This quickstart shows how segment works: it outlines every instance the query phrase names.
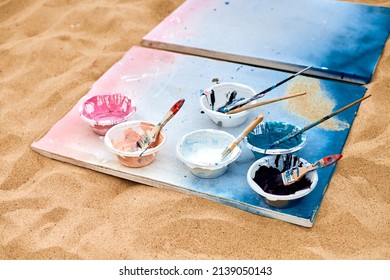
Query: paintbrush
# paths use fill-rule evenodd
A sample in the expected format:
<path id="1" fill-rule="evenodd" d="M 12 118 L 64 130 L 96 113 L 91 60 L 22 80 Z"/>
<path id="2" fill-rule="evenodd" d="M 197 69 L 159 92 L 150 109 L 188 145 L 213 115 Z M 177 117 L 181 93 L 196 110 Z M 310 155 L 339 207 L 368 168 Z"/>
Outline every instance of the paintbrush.
<path id="1" fill-rule="evenodd" d="M 210 96 L 211 102 L 211 109 L 214 110 L 215 100 L 215 94 L 214 90 L 211 90 Z"/>
<path id="2" fill-rule="evenodd" d="M 228 92 L 226 96 L 228 98 L 228 102 L 227 100 L 224 105 L 217 109 L 218 112 L 221 108 L 224 108 L 228 106 L 231 106 L 244 99 L 243 97 L 238 99 L 236 99 L 237 93 L 236 89 L 231 92 Z M 214 106 L 212 106 L 213 111 L 214 110 Z"/>
<path id="3" fill-rule="evenodd" d="M 301 134 L 311 128 L 323 122 L 353 106 L 370 97 L 372 95 L 370 94 L 367 96 L 359 99 L 340 109 L 332 113 L 309 125 L 308 125 L 301 129 L 291 133 L 284 137 L 276 141 L 270 145 L 269 149 L 271 149 L 278 145 L 291 139 Z"/>
<path id="4" fill-rule="evenodd" d="M 222 113 L 226 113 L 232 110 L 247 104 L 253 101 L 262 97 L 268 92 L 283 84 L 293 78 L 301 74 L 311 68 L 312 68 L 312 66 L 308 66 L 302 70 L 277 83 L 270 87 L 253 96 L 249 98 L 244 99 L 229 105 L 224 106 L 218 109 L 218 111 Z"/>
<path id="5" fill-rule="evenodd" d="M 165 125 L 180 109 L 183 105 L 185 100 L 181 99 L 175 103 L 161 121 L 151 129 L 145 132 L 136 143 L 139 148 L 143 149 L 143 150 L 140 155 L 141 156 L 156 139 L 161 130 Z"/>
<path id="6" fill-rule="evenodd" d="M 254 104 L 248 105 L 234 109 L 228 112 L 227 113 L 227 114 L 231 114 L 238 113 L 244 111 L 261 106 L 280 101 L 292 98 L 299 96 L 305 95 L 306 93 L 307 92 L 302 92 L 300 93 L 294 94 L 289 96 L 285 96 L 283 97 L 277 98 L 262 102 Z"/>
<path id="7" fill-rule="evenodd" d="M 256 119 L 252 121 L 238 137 L 234 139 L 232 143 L 227 147 L 224 150 L 221 154 L 221 160 L 225 159 L 234 149 L 242 140 L 245 136 L 255 128 L 263 119 L 263 115 L 259 114 Z"/>
<path id="8" fill-rule="evenodd" d="M 306 166 L 299 167 L 295 167 L 286 171 L 281 173 L 279 178 L 279 176 L 275 180 L 275 184 L 287 186 L 292 184 L 298 181 L 304 177 L 307 173 L 318 169 L 327 167 L 334 164 L 340 159 L 342 158 L 342 154 L 333 154 L 335 155 L 330 155 L 323 158 L 310 165 Z"/>

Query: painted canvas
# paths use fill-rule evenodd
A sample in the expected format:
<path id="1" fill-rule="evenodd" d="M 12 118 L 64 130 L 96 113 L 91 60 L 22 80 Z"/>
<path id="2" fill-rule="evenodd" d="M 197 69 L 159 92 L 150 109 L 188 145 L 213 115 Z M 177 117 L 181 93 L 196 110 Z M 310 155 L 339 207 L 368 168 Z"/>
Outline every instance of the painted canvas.
<path id="1" fill-rule="evenodd" d="M 266 121 L 284 121 L 303 127 L 363 96 L 366 91 L 366 87 L 337 81 L 317 79 L 302 74 L 267 93 L 262 99 L 266 100 L 306 91 L 306 95 L 258 107 L 251 110 L 246 121 L 238 127 L 221 127 L 210 119 L 200 108 L 200 98 L 203 92 L 217 81 L 220 83 L 229 82 L 241 83 L 259 92 L 289 76 L 286 72 L 160 50 L 141 47 L 133 47 L 100 78 L 79 102 L 42 137 L 31 145 L 34 150 L 44 155 L 55 159 L 152 186 L 166 188 L 199 196 L 259 215 L 270 217 L 310 228 L 315 220 L 324 195 L 336 166 L 332 166 L 318 171 L 319 180 L 315 189 L 298 204 L 289 208 L 277 208 L 269 206 L 248 184 L 246 177 L 249 169 L 256 159 L 252 152 L 241 142 L 241 153 L 222 176 L 212 179 L 205 179 L 194 176 L 178 158 L 175 151 L 180 137 L 187 133 L 202 129 L 211 129 L 225 131 L 237 137 L 249 122 L 261 113 Z M 185 102 L 181 109 L 165 126 L 163 130 L 167 137 L 164 147 L 150 165 L 140 168 L 129 168 L 120 163 L 115 155 L 104 146 L 104 137 L 97 134 L 80 118 L 78 108 L 83 100 L 99 93 L 122 93 L 132 100 L 132 105 L 136 107 L 136 111 L 132 116 L 132 120 L 142 120 L 157 123 L 177 100 L 184 98 Z M 358 110 L 359 104 L 307 131 L 308 142 L 305 147 L 298 152 L 299 156 L 311 162 L 330 154 L 341 153 Z"/>
<path id="2" fill-rule="evenodd" d="M 216 0 L 188 0 L 143 38 L 144 46 L 169 50 L 281 70 L 295 72 L 307 66 L 314 66 L 307 74 L 319 77 L 328 78 L 362 84 L 369 83 L 390 31 L 390 8 L 366 5 L 342 1 L 324 0 L 299 0 L 295 1 L 283 0 L 274 1 L 262 0 L 232 0 L 228 1 Z"/>

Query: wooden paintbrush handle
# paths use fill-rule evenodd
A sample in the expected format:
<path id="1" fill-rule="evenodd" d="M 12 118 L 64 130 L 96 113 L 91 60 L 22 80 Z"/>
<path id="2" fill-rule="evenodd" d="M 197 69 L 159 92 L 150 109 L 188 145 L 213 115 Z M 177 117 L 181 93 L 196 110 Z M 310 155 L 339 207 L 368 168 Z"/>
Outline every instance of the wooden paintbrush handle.
<path id="1" fill-rule="evenodd" d="M 178 101 L 170 108 L 169 112 L 165 115 L 165 117 L 156 125 L 162 128 L 180 109 L 183 105 L 185 100 L 183 99 L 182 99 Z"/>
<path id="2" fill-rule="evenodd" d="M 167 113 L 164 117 L 156 126 L 157 127 L 163 127 L 175 114 L 170 111 L 170 112 Z"/>
<path id="3" fill-rule="evenodd" d="M 370 97 L 372 95 L 370 94 L 366 96 L 357 100 L 342 108 L 326 116 L 321 119 L 316 121 L 309 125 L 305 126 L 305 127 L 286 136 L 276 141 L 270 145 L 269 149 L 271 149 L 275 147 L 275 146 L 287 141 L 294 137 L 295 137 L 310 129 L 331 118 L 339 113 L 344 111 L 349 108 Z"/>
<path id="4" fill-rule="evenodd" d="M 256 119 L 251 122 L 245 129 L 231 144 L 228 148 L 228 150 L 232 151 L 242 140 L 245 136 L 255 128 L 263 119 L 263 115 L 261 114 L 257 116 Z"/>
<path id="5" fill-rule="evenodd" d="M 309 172 L 312 171 L 322 168 L 324 168 L 334 164 L 340 159 L 342 158 L 342 154 L 333 154 L 335 155 L 330 155 L 323 158 L 310 165 L 301 167 L 297 169 L 296 176 L 295 180 L 299 180 Z"/>
<path id="6" fill-rule="evenodd" d="M 238 138 L 240 142 L 248 133 L 250 133 L 263 119 L 263 115 L 261 114 L 257 116 L 255 120 L 252 121 L 245 129 Z"/>
<path id="7" fill-rule="evenodd" d="M 166 114 L 162 120 L 158 123 L 151 129 L 144 134 L 137 142 L 137 144 L 138 142 L 140 147 L 144 148 L 143 153 L 142 151 L 141 155 L 145 152 L 149 145 L 153 143 L 156 139 L 158 135 L 163 127 L 180 109 L 183 105 L 185 100 L 181 99 L 174 104 Z"/>
<path id="8" fill-rule="evenodd" d="M 245 106 L 234 109 L 226 113 L 228 114 L 232 114 L 237 113 L 251 109 L 257 107 L 272 103 L 279 101 L 288 99 L 303 95 L 307 94 L 305 93 L 307 92 L 303 92 L 292 95 L 282 97 L 258 103 Z"/>
<path id="9" fill-rule="evenodd" d="M 333 154 L 335 155 L 330 155 L 323 158 L 312 164 L 312 166 L 316 169 L 323 168 L 331 165 L 335 163 L 340 159 L 342 158 L 342 154 Z"/>
<path id="10" fill-rule="evenodd" d="M 316 170 L 317 168 L 312 165 L 308 165 L 308 166 L 299 167 L 295 169 L 293 173 L 293 177 L 295 182 L 298 181 L 304 177 L 308 172 Z"/>

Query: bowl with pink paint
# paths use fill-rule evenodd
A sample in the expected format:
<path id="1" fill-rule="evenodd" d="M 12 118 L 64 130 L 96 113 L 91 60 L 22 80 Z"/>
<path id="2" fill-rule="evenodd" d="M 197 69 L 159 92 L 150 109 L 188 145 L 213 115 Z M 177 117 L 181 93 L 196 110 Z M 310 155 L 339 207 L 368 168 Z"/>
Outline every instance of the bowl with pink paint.
<path id="1" fill-rule="evenodd" d="M 109 129 L 105 135 L 104 142 L 107 149 L 116 155 L 120 163 L 128 167 L 137 168 L 146 166 L 152 163 L 155 159 L 158 153 L 163 147 L 166 141 L 166 134 L 161 130 L 156 140 L 145 151 L 137 146 L 137 142 L 145 132 L 153 128 L 156 125 L 145 121 L 136 120 L 132 121 L 127 121 L 116 125 Z"/>
<path id="2" fill-rule="evenodd" d="M 129 120 L 136 110 L 136 107 L 132 104 L 132 100 L 126 96 L 119 93 L 115 93 L 111 94 L 101 94 L 95 95 L 81 102 L 79 108 L 79 112 L 81 119 L 87 123 L 92 129 L 96 134 L 104 136 L 109 129 L 115 125 Z"/>

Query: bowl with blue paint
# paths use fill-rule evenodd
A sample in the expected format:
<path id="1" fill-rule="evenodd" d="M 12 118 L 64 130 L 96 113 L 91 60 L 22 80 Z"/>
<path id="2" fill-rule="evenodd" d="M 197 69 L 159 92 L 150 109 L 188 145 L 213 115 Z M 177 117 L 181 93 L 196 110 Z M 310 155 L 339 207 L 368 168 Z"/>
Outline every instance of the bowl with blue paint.
<path id="1" fill-rule="evenodd" d="M 306 145 L 307 141 L 307 137 L 305 133 L 300 133 L 296 136 L 288 140 L 274 146 L 273 144 L 277 141 L 293 133 L 301 130 L 301 128 L 293 124 L 285 122 L 272 121 L 270 122 L 263 122 L 258 125 L 244 138 L 244 142 L 246 146 L 252 151 L 256 159 L 261 158 L 266 155 L 271 155 L 290 154 L 298 151 Z"/>
<path id="2" fill-rule="evenodd" d="M 185 164 L 192 174 L 198 177 L 207 179 L 216 178 L 224 174 L 228 169 L 229 164 L 233 163 L 239 156 L 241 152 L 241 148 L 237 145 L 224 159 L 222 156 L 223 151 L 235 140 L 234 136 L 222 130 L 206 129 L 199 129 L 186 134 L 178 141 L 176 148 L 176 156 Z"/>
<path id="3" fill-rule="evenodd" d="M 230 83 L 226 82 L 217 84 L 203 91 L 203 92 L 200 98 L 200 106 L 202 111 L 216 124 L 221 127 L 238 127 L 246 121 L 250 111 L 244 111 L 232 114 L 228 114 L 223 110 L 227 105 L 231 105 L 242 100 L 253 97 L 256 93 L 254 89 L 244 84 L 238 83 Z M 256 100 L 247 104 L 253 104 L 257 102 Z"/>

